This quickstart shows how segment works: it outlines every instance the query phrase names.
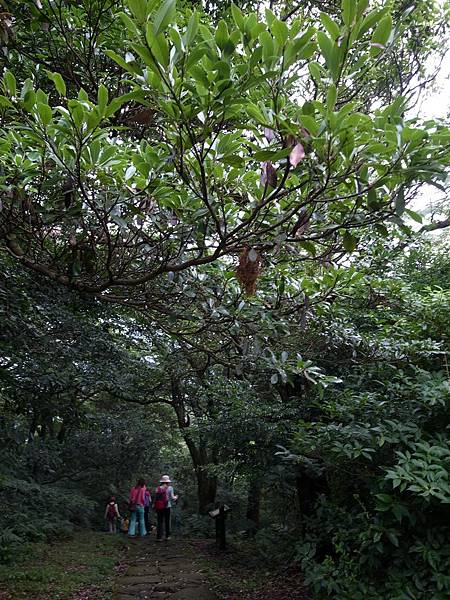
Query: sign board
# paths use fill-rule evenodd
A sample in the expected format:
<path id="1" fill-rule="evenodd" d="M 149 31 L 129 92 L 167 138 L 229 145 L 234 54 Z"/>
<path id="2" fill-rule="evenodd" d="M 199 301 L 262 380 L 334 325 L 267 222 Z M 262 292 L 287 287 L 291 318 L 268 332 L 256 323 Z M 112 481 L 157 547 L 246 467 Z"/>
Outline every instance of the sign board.
<path id="1" fill-rule="evenodd" d="M 220 512 L 220 508 L 218 508 L 214 510 L 209 512 L 209 516 L 212 518 L 216 518 L 219 516 Z M 226 505 L 223 506 L 223 511 L 226 512 L 232 511 L 231 510 L 231 508 Z"/>

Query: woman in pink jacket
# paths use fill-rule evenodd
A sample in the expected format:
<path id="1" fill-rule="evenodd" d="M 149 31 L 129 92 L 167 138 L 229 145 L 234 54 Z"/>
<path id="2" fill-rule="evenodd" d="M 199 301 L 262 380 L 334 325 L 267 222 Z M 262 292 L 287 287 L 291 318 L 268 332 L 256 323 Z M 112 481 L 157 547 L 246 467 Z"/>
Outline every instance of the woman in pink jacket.
<path id="1" fill-rule="evenodd" d="M 146 535 L 144 515 L 145 497 L 146 487 L 143 479 L 138 479 L 136 485 L 130 490 L 129 503 L 131 514 L 128 536 L 134 537 L 136 533 L 136 521 L 139 520 L 139 528 L 141 537 Z"/>

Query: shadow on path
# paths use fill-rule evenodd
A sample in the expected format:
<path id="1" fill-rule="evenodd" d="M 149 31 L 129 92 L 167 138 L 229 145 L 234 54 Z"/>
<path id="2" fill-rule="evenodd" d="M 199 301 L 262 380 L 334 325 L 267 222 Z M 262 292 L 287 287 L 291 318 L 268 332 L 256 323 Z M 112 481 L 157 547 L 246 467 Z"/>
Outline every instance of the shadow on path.
<path id="1" fill-rule="evenodd" d="M 116 582 L 113 600 L 142 600 L 146 599 L 179 600 L 217 600 L 217 596 L 211 591 L 206 579 L 206 575 L 194 557 L 194 548 L 186 541 L 171 540 L 163 543 L 156 543 L 154 537 L 141 539 L 133 539 L 129 541 L 130 548 L 125 563 L 125 572 Z"/>

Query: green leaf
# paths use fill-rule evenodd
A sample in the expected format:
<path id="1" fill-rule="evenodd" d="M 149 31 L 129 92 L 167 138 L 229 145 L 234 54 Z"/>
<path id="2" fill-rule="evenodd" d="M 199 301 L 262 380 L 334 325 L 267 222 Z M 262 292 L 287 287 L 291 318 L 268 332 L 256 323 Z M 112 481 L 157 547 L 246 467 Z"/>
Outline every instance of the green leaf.
<path id="1" fill-rule="evenodd" d="M 405 211 L 405 201 L 404 192 L 403 188 L 401 188 L 398 193 L 395 200 L 395 210 L 396 214 L 400 217 Z"/>
<path id="2" fill-rule="evenodd" d="M 24 81 L 21 92 L 21 96 L 22 100 L 24 98 L 26 93 L 29 91 L 34 89 L 33 81 L 29 78 Z"/>
<path id="3" fill-rule="evenodd" d="M 267 119 L 257 105 L 254 104 L 249 102 L 245 105 L 244 109 L 253 119 L 262 124 L 267 125 Z"/>
<path id="4" fill-rule="evenodd" d="M 168 33 L 169 37 L 173 44 L 176 50 L 179 55 L 183 54 L 182 38 L 181 37 L 178 31 L 178 30 L 173 27 L 170 27 Z"/>
<path id="5" fill-rule="evenodd" d="M 3 77 L 5 88 L 8 93 L 11 97 L 16 96 L 17 89 L 16 84 L 16 80 L 12 72 L 10 71 L 6 71 Z"/>
<path id="6" fill-rule="evenodd" d="M 217 160 L 219 160 L 223 163 L 234 167 L 240 168 L 244 167 L 245 163 L 245 162 L 244 158 L 238 155 L 227 155 Z"/>
<path id="7" fill-rule="evenodd" d="M 46 126 L 52 121 L 52 111 L 49 105 L 41 103 L 38 103 L 37 106 L 38 113 L 42 123 Z"/>
<path id="8" fill-rule="evenodd" d="M 299 117 L 300 122 L 314 137 L 318 134 L 319 129 L 319 125 L 315 119 L 311 116 L 310 115 L 300 114 Z"/>
<path id="9" fill-rule="evenodd" d="M 76 259 L 72 265 L 72 269 L 71 267 L 73 277 L 79 277 L 81 273 L 82 269 L 82 267 L 81 263 L 79 259 Z"/>
<path id="10" fill-rule="evenodd" d="M 159 9 L 155 17 L 153 28 L 154 35 L 157 36 L 166 29 L 169 24 L 174 20 L 176 13 L 176 0 L 166 0 Z"/>
<path id="11" fill-rule="evenodd" d="M 87 92 L 84 88 L 80 88 L 78 92 L 78 99 L 83 102 L 88 102 L 89 100 L 89 96 Z"/>
<path id="12" fill-rule="evenodd" d="M 333 43 L 324 32 L 319 31 L 317 34 L 317 38 L 320 50 L 326 61 L 329 62 L 331 59 L 333 52 Z"/>
<path id="13" fill-rule="evenodd" d="M 280 160 L 287 157 L 291 152 L 291 148 L 285 148 L 280 150 L 262 150 L 257 152 L 253 155 L 253 159 L 257 161 L 265 161 L 269 160 L 273 162 Z"/>
<path id="14" fill-rule="evenodd" d="M 264 31 L 260 34 L 259 38 L 263 51 L 263 60 L 267 65 L 271 64 L 274 54 L 274 46 L 272 37 L 268 31 Z"/>
<path id="15" fill-rule="evenodd" d="M 169 63 L 169 47 L 166 38 L 163 33 L 153 37 L 152 25 L 148 22 L 147 27 L 146 38 L 148 43 L 155 58 L 162 66 L 167 67 Z"/>
<path id="16" fill-rule="evenodd" d="M 233 40 L 234 37 L 232 33 L 232 35 L 227 41 L 223 49 L 223 52 L 226 57 L 228 57 L 232 55 L 236 48 L 236 44 Z"/>
<path id="17" fill-rule="evenodd" d="M 194 40 L 196 36 L 198 31 L 199 21 L 199 17 L 197 12 L 194 12 L 190 17 L 186 31 L 183 37 L 184 42 L 186 47 L 189 47 Z"/>
<path id="18" fill-rule="evenodd" d="M 388 539 L 392 542 L 391 543 L 397 547 L 399 546 L 399 541 L 397 536 L 396 533 L 389 531 L 388 530 L 387 535 Z"/>
<path id="19" fill-rule="evenodd" d="M 304 45 L 311 41 L 317 31 L 315 27 L 311 26 L 306 31 L 301 37 L 296 39 L 296 44 L 298 41 L 299 47 Z"/>
<path id="20" fill-rule="evenodd" d="M 208 78 L 207 73 L 199 64 L 196 64 L 191 66 L 188 72 L 194 78 L 196 82 L 200 83 L 203 87 L 208 88 L 209 82 Z"/>
<path id="21" fill-rule="evenodd" d="M 371 56 L 377 56 L 384 49 L 391 35 L 392 29 L 392 18 L 390 14 L 388 14 L 380 21 L 374 32 L 372 36 L 371 43 Z"/>
<path id="22" fill-rule="evenodd" d="M 152 55 L 150 51 L 146 45 L 140 44 L 132 44 L 132 49 L 140 56 L 147 66 L 149 66 L 153 71 L 153 72 L 159 76 L 158 68 Z M 151 24 L 148 24 L 148 28 L 149 26 L 151 30 Z"/>
<path id="23" fill-rule="evenodd" d="M 271 25 L 271 30 L 277 42 L 280 46 L 284 46 L 289 36 L 289 30 L 286 24 L 282 21 L 275 19 Z"/>
<path id="24" fill-rule="evenodd" d="M 313 242 L 306 240 L 302 240 L 304 241 L 299 242 L 299 246 L 306 250 L 311 256 L 315 257 L 316 255 L 316 248 Z"/>
<path id="25" fill-rule="evenodd" d="M 376 494 L 376 496 L 379 500 L 385 504 L 392 504 L 392 496 L 388 495 L 390 494 L 378 493 L 380 494 Z"/>
<path id="26" fill-rule="evenodd" d="M 10 102 L 10 100 L 3 95 L 0 95 L 0 107 L 11 107 L 15 106 Z"/>
<path id="27" fill-rule="evenodd" d="M 418 213 L 410 209 L 405 209 L 405 212 L 415 221 L 420 224 L 424 223 L 423 222 L 423 216 Z"/>
<path id="28" fill-rule="evenodd" d="M 228 28 L 226 23 L 222 18 L 218 24 L 216 29 L 215 36 L 215 40 L 220 50 L 224 49 L 228 41 L 229 37 Z"/>
<path id="29" fill-rule="evenodd" d="M 120 65 L 123 69 L 131 73 L 136 73 L 136 67 L 130 63 L 128 63 L 120 56 L 115 52 L 111 50 L 105 50 L 105 54 L 115 62 Z"/>
<path id="30" fill-rule="evenodd" d="M 388 229 L 382 224 L 378 223 L 376 224 L 375 225 L 375 229 L 378 233 L 384 237 L 388 237 L 389 234 Z"/>
<path id="31" fill-rule="evenodd" d="M 147 0 L 128 0 L 128 4 L 131 11 L 135 18 L 141 23 L 145 21 L 147 17 L 147 11 L 148 7 L 147 4 Z"/>
<path id="32" fill-rule="evenodd" d="M 64 81 L 62 77 L 59 73 L 53 72 L 55 73 L 49 73 L 49 75 L 50 79 L 54 82 L 55 86 L 56 89 L 61 96 L 66 96 L 66 86 Z"/>
<path id="33" fill-rule="evenodd" d="M 327 108 L 329 113 L 331 113 L 334 109 L 336 101 L 337 95 L 337 90 L 335 85 L 331 84 L 328 89 L 327 96 Z"/>
<path id="34" fill-rule="evenodd" d="M 23 104 L 26 110 L 30 112 L 31 112 L 36 103 L 36 94 L 33 89 L 29 89 L 25 94 L 23 98 Z"/>
<path id="35" fill-rule="evenodd" d="M 297 54 L 297 59 L 300 60 L 309 60 L 317 50 L 317 47 L 315 43 L 311 42 L 301 47 Z"/>
<path id="36" fill-rule="evenodd" d="M 75 103 L 74 104 L 70 106 L 71 115 L 76 127 L 80 128 L 81 126 L 84 122 L 85 118 L 85 114 L 83 108 L 83 106 L 79 103 L 75 101 Z"/>
<path id="37" fill-rule="evenodd" d="M 377 192 L 375 188 L 371 188 L 368 192 L 367 197 L 367 204 L 370 210 L 377 210 L 379 205 L 378 201 Z"/>
<path id="38" fill-rule="evenodd" d="M 233 19 L 236 25 L 241 32 L 245 32 L 245 22 L 243 14 L 239 8 L 233 3 L 231 5 L 231 10 Z"/>
<path id="39" fill-rule="evenodd" d="M 308 69 L 312 77 L 315 81 L 316 83 L 320 83 L 323 75 L 325 75 L 325 71 L 323 74 L 322 72 L 322 68 L 320 64 L 316 61 L 311 61 L 308 66 Z"/>
<path id="40" fill-rule="evenodd" d="M 98 89 L 98 97 L 97 102 L 100 113 L 101 114 L 103 115 L 106 108 L 108 104 L 108 89 L 102 84 L 101 84 Z"/>
<path id="41" fill-rule="evenodd" d="M 346 230 L 343 236 L 343 243 L 344 247 L 347 252 L 352 252 L 356 249 L 357 245 L 357 239 L 347 230 Z"/>
<path id="42" fill-rule="evenodd" d="M 375 10 L 369 13 L 364 19 L 361 25 L 360 30 L 358 34 L 358 40 L 367 32 L 378 23 L 380 22 L 384 15 L 389 11 L 387 7 L 380 10 Z"/>
<path id="43" fill-rule="evenodd" d="M 317 34 L 317 40 L 322 54 L 325 59 L 328 68 L 334 80 L 336 80 L 338 75 L 338 48 L 328 36 L 320 30 Z"/>
<path id="44" fill-rule="evenodd" d="M 328 32 L 332 40 L 334 41 L 339 38 L 340 33 L 340 29 L 338 24 L 327 14 L 321 11 L 320 18 L 321 22 Z"/>
<path id="45" fill-rule="evenodd" d="M 352 26 L 356 13 L 357 3 L 356 5 L 356 0 L 342 0 L 342 12 L 343 20 L 346 26 L 350 28 Z"/>
<path id="46" fill-rule="evenodd" d="M 266 7 L 265 10 L 266 23 L 271 27 L 273 22 L 275 21 L 277 17 L 276 17 L 274 13 L 270 8 Z"/>
<path id="47" fill-rule="evenodd" d="M 49 100 L 48 96 L 40 87 L 36 92 L 36 97 L 37 101 L 46 104 L 48 104 L 48 100 Z"/>
<path id="48" fill-rule="evenodd" d="M 133 38 L 138 37 L 139 37 L 139 29 L 134 21 L 127 14 L 123 12 L 120 12 L 116 15 L 120 18 L 127 28 L 129 33 Z"/>
<path id="49" fill-rule="evenodd" d="M 363 15 L 364 11 L 368 8 L 370 0 L 359 0 L 358 4 L 357 5 L 357 16 L 360 17 Z"/>

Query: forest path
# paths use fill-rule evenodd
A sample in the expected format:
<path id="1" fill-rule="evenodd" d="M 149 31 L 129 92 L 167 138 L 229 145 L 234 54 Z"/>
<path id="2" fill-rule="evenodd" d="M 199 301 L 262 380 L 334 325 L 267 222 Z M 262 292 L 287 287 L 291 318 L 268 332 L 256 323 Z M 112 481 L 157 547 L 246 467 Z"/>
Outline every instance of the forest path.
<path id="1" fill-rule="evenodd" d="M 113 600 L 142 600 L 146 599 L 177 600 L 217 600 L 217 596 L 211 591 L 206 580 L 205 571 L 194 557 L 194 548 L 186 541 L 172 540 L 156 544 L 154 536 L 141 539 L 130 539 L 130 549 L 125 562 L 125 571 L 123 575 L 117 578 Z"/>

